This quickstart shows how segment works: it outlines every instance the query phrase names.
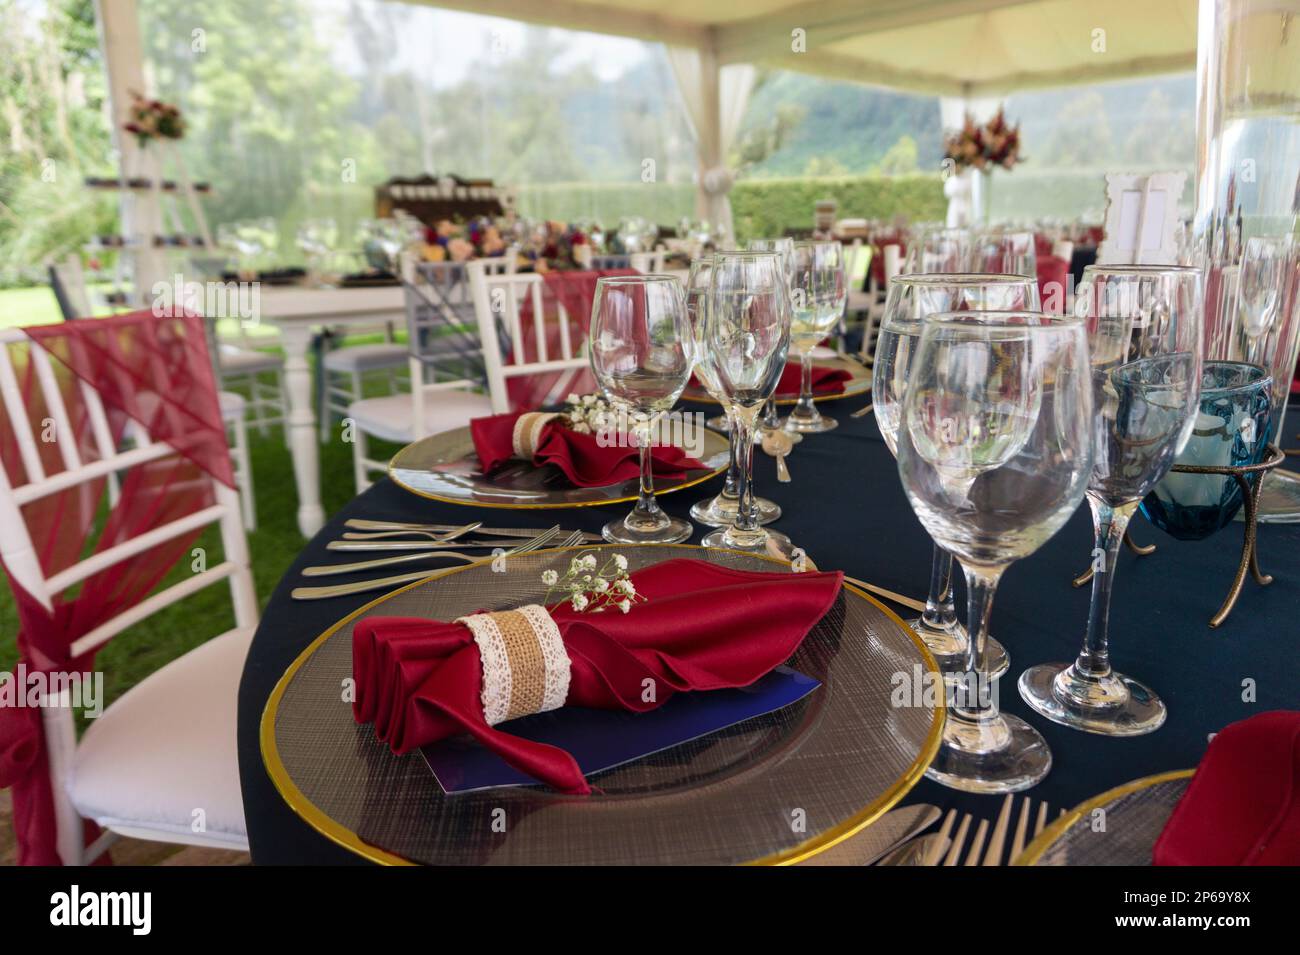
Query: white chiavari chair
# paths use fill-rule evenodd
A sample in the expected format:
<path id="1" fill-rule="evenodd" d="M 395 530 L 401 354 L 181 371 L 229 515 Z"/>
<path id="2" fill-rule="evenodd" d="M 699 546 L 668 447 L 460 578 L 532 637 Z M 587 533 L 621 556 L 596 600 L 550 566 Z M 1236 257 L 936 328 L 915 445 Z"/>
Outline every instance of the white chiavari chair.
<path id="1" fill-rule="evenodd" d="M 653 251 L 632 253 L 628 256 L 629 262 L 629 267 L 643 274 L 660 273 L 664 272 L 667 253 L 667 249 L 660 248 Z"/>
<path id="2" fill-rule="evenodd" d="M 214 504 L 96 553 L 47 578 L 20 510 L 23 505 L 75 486 L 92 495 L 95 481 L 107 478 L 110 500 L 117 502 L 119 477 L 131 469 L 152 467 L 177 454 L 176 448 L 135 428 L 133 445 L 124 450 L 115 446 L 100 396 L 86 382 L 79 383 L 97 450 L 93 459 L 84 461 L 75 441 L 58 442 L 63 470 L 47 474 L 34 439 L 42 426 L 22 400 L 10 349 L 27 346 L 44 402 L 60 433 L 73 433 L 48 354 L 18 330 L 0 330 L 0 399 L 15 436 L 25 482 L 13 486 L 0 467 L 0 554 L 14 582 L 49 610 L 55 598 L 103 570 L 195 529 L 217 524 L 224 554 L 222 561 L 158 591 L 80 637 L 71 647 L 72 658 L 88 652 L 165 608 L 223 580 L 229 587 L 235 626 L 154 672 L 108 707 L 77 740 L 69 689 L 44 699 L 42 717 L 56 811 L 59 855 L 65 864 L 89 864 L 119 837 L 247 850 L 236 746 L 237 691 L 247 650 L 259 619 L 237 492 L 204 474 L 212 486 Z M 82 819 L 92 819 L 108 831 L 91 846 L 84 847 Z"/>

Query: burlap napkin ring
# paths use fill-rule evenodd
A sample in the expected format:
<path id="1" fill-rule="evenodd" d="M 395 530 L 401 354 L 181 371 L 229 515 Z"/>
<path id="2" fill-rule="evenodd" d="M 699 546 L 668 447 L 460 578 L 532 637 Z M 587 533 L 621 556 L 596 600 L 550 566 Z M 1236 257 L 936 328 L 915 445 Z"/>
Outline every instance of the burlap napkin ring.
<path id="1" fill-rule="evenodd" d="M 557 413 L 531 412 L 519 415 L 515 422 L 512 433 L 512 449 L 515 456 L 524 460 L 531 461 L 536 452 L 542 431 L 553 419 L 561 416 Z"/>
<path id="2" fill-rule="evenodd" d="M 571 663 L 557 627 L 545 608 L 539 605 L 526 605 L 515 610 L 477 614 L 459 618 L 455 621 L 468 626 L 479 649 L 482 669 L 482 703 L 486 723 L 493 725 L 522 716 L 553 710 L 564 705 L 569 688 Z"/>

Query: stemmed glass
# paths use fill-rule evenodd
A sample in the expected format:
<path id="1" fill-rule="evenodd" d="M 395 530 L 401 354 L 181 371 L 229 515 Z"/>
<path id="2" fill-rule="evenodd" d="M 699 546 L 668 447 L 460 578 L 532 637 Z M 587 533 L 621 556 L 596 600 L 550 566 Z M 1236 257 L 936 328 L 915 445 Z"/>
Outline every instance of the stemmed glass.
<path id="1" fill-rule="evenodd" d="M 749 239 L 747 249 L 751 251 L 776 252 L 781 256 L 781 267 L 786 277 L 788 290 L 793 288 L 794 249 L 795 243 L 791 237 Z M 773 430 L 779 428 L 781 424 L 777 411 L 774 398 L 770 398 L 763 408 L 762 419 L 762 429 Z M 802 440 L 801 434 L 795 433 L 791 435 L 796 443 Z M 757 431 L 754 438 L 758 439 Z"/>
<path id="2" fill-rule="evenodd" d="M 998 310 L 1038 310 L 1039 296 L 1036 282 L 1023 276 L 958 273 L 954 274 L 902 274 L 891 279 L 875 354 L 872 391 L 875 418 L 888 448 L 897 456 L 897 434 L 904 400 L 925 318 L 940 313 L 953 311 L 974 314 Z M 968 642 L 967 632 L 957 618 L 952 591 L 952 554 L 935 544 L 925 612 L 909 623 L 935 655 L 943 672 L 953 672 L 965 658 Z M 1010 661 L 1003 647 L 989 636 L 986 653 L 988 670 L 994 678 L 1007 671 Z"/>
<path id="3" fill-rule="evenodd" d="M 1270 332 L 1276 323 L 1284 288 L 1283 273 L 1288 259 L 1289 245 L 1288 237 L 1268 236 L 1252 236 L 1245 241 L 1238 279 L 1239 323 L 1239 343 L 1242 361 L 1267 367 L 1263 352 Z"/>
<path id="4" fill-rule="evenodd" d="M 656 420 L 676 403 L 691 373 L 693 347 L 682 287 L 675 276 L 653 274 L 598 278 L 595 289 L 590 334 L 590 360 L 595 379 L 621 418 L 625 418 L 640 453 L 640 490 L 637 504 L 626 518 L 609 522 L 602 530 L 605 540 L 616 543 L 673 543 L 686 540 L 694 530 L 690 522 L 670 516 L 660 508 L 654 496 L 651 451 Z"/>
<path id="5" fill-rule="evenodd" d="M 1141 501 L 1164 477 L 1192 433 L 1200 387 L 1204 276 L 1198 268 L 1167 266 L 1090 266 L 1085 270 L 1075 312 L 1086 321 L 1090 340 L 1096 461 L 1086 490 L 1095 528 L 1094 563 L 1090 609 L 1083 649 L 1074 663 L 1041 664 L 1024 671 L 1019 680 L 1020 694 L 1032 708 L 1057 723 L 1104 735 L 1127 736 L 1152 732 L 1164 722 L 1167 708 L 1146 685 L 1111 670 L 1108 639 L 1109 605 L 1119 551 L 1128 523 Z"/>
<path id="6" fill-rule="evenodd" d="M 1035 238 L 1032 232 L 1021 232 L 994 230 L 976 234 L 972 252 L 971 269 L 977 271 L 1004 274 L 1014 274 L 1036 277 L 1037 271 Z"/>
<path id="7" fill-rule="evenodd" d="M 753 439 L 762 405 L 773 394 L 783 370 L 789 347 L 791 315 L 787 282 L 779 254 L 770 252 L 724 252 L 715 254 L 706 313 L 703 346 L 711 358 L 719 389 L 732 416 L 733 447 L 738 467 L 738 510 L 735 523 L 704 537 L 705 545 L 765 553 L 770 541 L 789 548 L 788 538 L 765 529 L 759 522 L 752 489 Z"/>
<path id="8" fill-rule="evenodd" d="M 995 313 L 945 313 L 924 321 L 897 436 L 899 474 L 913 510 L 937 544 L 959 557 L 967 578 L 971 635 L 962 672 L 954 675 L 942 743 L 926 775 L 952 788 L 976 792 L 1012 792 L 1033 786 L 1051 770 L 1051 753 L 1043 737 L 1023 720 L 999 712 L 996 685 L 987 667 L 987 634 L 994 591 L 1010 563 L 1033 553 L 1065 523 L 1081 501 L 1092 465 L 1091 406 L 1086 332 L 1080 320 L 1052 318 L 1036 311 Z"/>
<path id="9" fill-rule="evenodd" d="M 931 229 L 923 233 L 918 241 L 913 243 L 908 252 L 908 271 L 916 273 L 956 273 L 967 272 L 971 267 L 973 235 L 968 229 L 960 228 Z"/>
<path id="10" fill-rule="evenodd" d="M 730 459 L 723 490 L 717 496 L 697 502 L 690 510 L 691 519 L 713 527 L 723 527 L 737 520 L 739 471 L 736 434 L 728 401 L 719 384 L 705 340 L 705 319 L 712 276 L 713 256 L 692 260 L 687 281 L 686 304 L 694 349 L 694 375 L 711 397 L 723 407 L 730 446 Z M 767 499 L 754 496 L 760 524 L 767 524 L 779 518 L 782 512 L 779 505 Z"/>
<path id="11" fill-rule="evenodd" d="M 796 242 L 792 254 L 792 309 L 791 348 L 799 355 L 801 363 L 801 387 L 798 402 L 782 424 L 785 430 L 798 433 L 815 433 L 829 431 L 838 425 L 834 419 L 822 416 L 813 401 L 812 384 L 812 352 L 841 319 L 847 297 L 843 251 L 839 241 Z"/>

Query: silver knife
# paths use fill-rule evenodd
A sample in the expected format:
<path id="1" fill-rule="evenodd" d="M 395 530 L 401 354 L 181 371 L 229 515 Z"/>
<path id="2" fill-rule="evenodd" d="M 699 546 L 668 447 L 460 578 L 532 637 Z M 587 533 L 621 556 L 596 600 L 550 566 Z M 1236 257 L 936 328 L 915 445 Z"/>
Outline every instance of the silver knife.
<path id="1" fill-rule="evenodd" d="M 416 530 L 443 533 L 459 529 L 459 525 L 414 523 L 353 518 L 346 521 L 345 526 L 360 530 Z M 513 537 L 532 537 L 539 533 L 539 528 L 512 528 L 478 527 L 479 533 Z M 583 540 L 603 543 L 603 538 L 598 534 L 583 532 Z"/>
<path id="2" fill-rule="evenodd" d="M 935 822 L 942 814 L 937 807 L 925 803 L 896 808 L 845 840 L 797 864 L 819 866 L 865 866 L 870 865 L 895 848 Z"/>

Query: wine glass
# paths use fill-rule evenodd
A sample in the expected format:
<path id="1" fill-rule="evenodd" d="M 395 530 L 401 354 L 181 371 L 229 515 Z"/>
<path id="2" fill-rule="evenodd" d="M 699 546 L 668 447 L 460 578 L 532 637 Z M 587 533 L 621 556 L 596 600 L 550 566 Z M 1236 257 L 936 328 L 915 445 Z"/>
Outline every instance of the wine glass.
<path id="1" fill-rule="evenodd" d="M 941 747 L 925 775 L 951 788 L 985 793 L 1018 791 L 1034 785 L 1050 771 L 1052 757 L 1044 738 L 1023 720 L 999 712 L 996 681 L 987 668 L 987 635 L 994 591 L 1009 564 L 1033 553 L 1065 523 L 1081 502 L 1092 465 L 1091 402 L 1086 331 L 1081 321 L 1028 312 L 944 313 L 927 319 L 917 345 L 897 436 L 898 468 L 907 497 L 922 524 L 940 546 L 958 556 L 967 577 L 970 638 L 961 672 L 953 674 Z"/>
<path id="2" fill-rule="evenodd" d="M 973 235 L 968 228 L 943 228 L 926 231 L 909 247 L 907 271 L 914 273 L 965 273 L 971 268 Z"/>
<path id="3" fill-rule="evenodd" d="M 1095 529 L 1093 577 L 1087 631 L 1082 652 L 1074 663 L 1039 664 L 1023 672 L 1019 680 L 1020 694 L 1031 707 L 1054 722 L 1103 735 L 1128 736 L 1152 732 L 1164 722 L 1167 710 L 1157 695 L 1144 684 L 1111 670 L 1108 643 L 1109 605 L 1119 551 L 1129 521 L 1143 498 L 1162 480 L 1191 436 L 1200 389 L 1204 278 L 1199 268 L 1170 266 L 1091 266 L 1085 269 L 1075 313 L 1087 322 L 1090 345 L 1096 460 L 1086 489 Z"/>
<path id="4" fill-rule="evenodd" d="M 1004 274 L 1014 274 L 1036 277 L 1037 271 L 1035 238 L 1032 232 L 1020 232 L 1001 230 L 994 230 L 976 233 L 972 253 L 971 268 L 976 271 Z"/>
<path id="5" fill-rule="evenodd" d="M 605 540 L 615 543 L 673 543 L 686 540 L 694 530 L 690 522 L 667 515 L 654 498 L 651 450 L 656 420 L 674 405 L 690 377 L 694 348 L 681 284 L 675 276 L 650 274 L 599 278 L 596 283 L 590 331 L 590 362 L 597 382 L 621 418 L 626 418 L 640 453 L 640 488 L 638 502 L 626 518 L 609 522 L 602 530 Z"/>
<path id="6" fill-rule="evenodd" d="M 733 447 L 738 467 L 738 511 L 735 523 L 704 537 L 705 545 L 765 553 L 770 542 L 788 549 L 789 539 L 761 526 L 755 505 L 752 475 L 754 435 L 763 404 L 772 395 L 782 374 L 789 347 L 791 315 L 787 281 L 778 252 L 721 252 L 714 256 L 706 314 L 703 346 L 712 360 L 713 372 L 732 418 Z"/>
<path id="7" fill-rule="evenodd" d="M 799 355 L 801 364 L 801 387 L 798 402 L 782 424 L 785 430 L 798 433 L 815 433 L 828 431 L 838 426 L 835 420 L 821 415 L 813 401 L 812 384 L 812 352 L 841 319 L 847 298 L 843 250 L 839 241 L 796 242 L 792 254 L 792 307 L 791 348 Z"/>
<path id="8" fill-rule="evenodd" d="M 705 322 L 713 265 L 713 255 L 692 260 L 687 281 L 686 304 L 692 335 L 695 377 L 705 389 L 724 409 L 723 419 L 730 437 L 730 458 L 723 491 L 714 497 L 697 502 L 689 511 L 692 519 L 708 526 L 721 527 L 735 523 L 737 517 L 739 471 L 736 444 L 737 433 L 732 424 L 728 401 L 719 384 L 705 340 Z M 756 496 L 754 500 L 761 524 L 767 524 L 781 517 L 781 509 L 775 502 Z"/>
<path id="9" fill-rule="evenodd" d="M 972 314 L 994 311 L 1039 309 L 1039 294 L 1036 282 L 1024 276 L 959 273 L 951 274 L 905 274 L 894 277 L 890 282 L 873 364 L 873 412 L 890 453 L 897 454 L 897 433 L 914 359 L 925 319 L 935 314 L 954 311 Z M 952 590 L 952 554 L 935 544 L 925 612 L 909 623 L 938 660 L 941 672 L 952 672 L 965 657 L 969 637 L 956 615 Z M 989 636 L 986 651 L 988 671 L 996 678 L 1008 670 L 1008 656 L 1001 644 Z"/>
<path id="10" fill-rule="evenodd" d="M 750 239 L 746 248 L 751 251 L 776 252 L 781 256 L 781 267 L 786 277 L 788 289 L 793 290 L 794 240 L 789 237 Z M 774 398 L 770 398 L 763 409 L 761 421 L 762 430 L 773 430 L 779 428 L 781 424 L 777 411 Z M 791 435 L 796 443 L 802 440 L 802 435 L 796 432 Z M 757 432 L 754 437 L 758 440 L 759 436 Z"/>

